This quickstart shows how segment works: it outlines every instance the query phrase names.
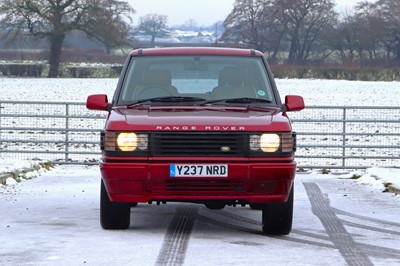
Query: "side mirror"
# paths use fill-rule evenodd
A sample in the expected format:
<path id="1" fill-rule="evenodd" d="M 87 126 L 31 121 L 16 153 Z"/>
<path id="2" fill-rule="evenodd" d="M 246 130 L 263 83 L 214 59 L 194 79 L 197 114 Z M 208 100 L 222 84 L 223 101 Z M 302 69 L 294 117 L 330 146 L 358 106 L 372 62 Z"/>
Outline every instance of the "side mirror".
<path id="1" fill-rule="evenodd" d="M 305 107 L 304 100 L 302 96 L 292 95 L 287 95 L 285 98 L 286 111 L 299 111 L 304 109 Z"/>
<path id="2" fill-rule="evenodd" d="M 94 110 L 101 110 L 108 111 L 109 109 L 110 104 L 108 103 L 108 99 L 107 95 L 103 94 L 95 94 L 97 95 L 92 95 L 88 96 L 86 103 L 86 105 L 87 109 Z"/>

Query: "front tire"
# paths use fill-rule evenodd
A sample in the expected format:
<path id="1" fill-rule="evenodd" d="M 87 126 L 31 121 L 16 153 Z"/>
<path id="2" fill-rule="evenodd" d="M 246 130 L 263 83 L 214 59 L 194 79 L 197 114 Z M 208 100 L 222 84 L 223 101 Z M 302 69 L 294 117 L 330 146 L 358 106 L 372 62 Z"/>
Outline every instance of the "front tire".
<path id="1" fill-rule="evenodd" d="M 112 202 L 109 198 L 103 180 L 101 180 L 100 203 L 100 222 L 103 229 L 125 229 L 129 228 L 130 224 L 130 204 L 128 203 Z"/>
<path id="2" fill-rule="evenodd" d="M 262 209 L 262 229 L 265 234 L 270 235 L 286 235 L 290 233 L 292 228 L 293 212 L 294 187 L 293 184 L 287 201 L 288 202 L 271 203 L 265 204 Z"/>

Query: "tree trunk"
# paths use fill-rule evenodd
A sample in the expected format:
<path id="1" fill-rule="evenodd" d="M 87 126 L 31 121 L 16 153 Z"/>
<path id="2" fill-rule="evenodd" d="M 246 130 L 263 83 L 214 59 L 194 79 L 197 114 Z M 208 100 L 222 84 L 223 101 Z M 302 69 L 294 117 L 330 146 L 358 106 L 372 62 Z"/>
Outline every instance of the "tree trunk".
<path id="1" fill-rule="evenodd" d="M 281 44 L 283 39 L 285 35 L 287 30 L 285 26 L 284 30 L 283 30 L 279 33 L 279 37 L 277 39 L 276 43 L 273 48 L 273 53 L 271 57 L 271 58 L 275 63 L 277 60 L 277 56 L 281 47 Z"/>
<path id="2" fill-rule="evenodd" d="M 156 36 L 154 35 L 152 35 L 151 38 L 150 46 L 153 47 L 155 47 L 155 40 Z"/>
<path id="3" fill-rule="evenodd" d="M 50 53 L 49 64 L 50 66 L 48 76 L 49 78 L 58 77 L 59 73 L 59 70 L 61 59 L 62 48 L 65 37 L 65 34 L 55 34 L 50 37 Z"/>
<path id="4" fill-rule="evenodd" d="M 400 39 L 399 35 L 396 39 L 396 60 L 399 61 L 400 61 Z"/>
<path id="5" fill-rule="evenodd" d="M 300 35 L 299 31 L 300 31 L 298 26 L 297 25 L 291 34 L 291 38 L 292 36 L 290 43 L 289 55 L 288 58 L 289 62 L 293 63 L 297 58 L 299 54 L 300 44 Z"/>
<path id="6" fill-rule="evenodd" d="M 298 57 L 299 53 L 300 42 L 298 38 L 298 34 L 295 34 L 292 39 L 290 45 L 289 54 L 288 58 L 289 62 L 294 63 Z"/>

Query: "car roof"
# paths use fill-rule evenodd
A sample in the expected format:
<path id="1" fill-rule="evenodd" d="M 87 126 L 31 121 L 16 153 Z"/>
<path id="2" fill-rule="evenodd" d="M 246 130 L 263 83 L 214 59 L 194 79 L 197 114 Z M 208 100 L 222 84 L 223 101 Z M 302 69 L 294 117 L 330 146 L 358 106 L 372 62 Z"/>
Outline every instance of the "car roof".
<path id="1" fill-rule="evenodd" d="M 165 48 L 151 48 L 137 49 L 132 51 L 131 55 L 135 56 L 156 55 L 224 55 L 245 56 L 256 56 L 260 57 L 264 55 L 259 51 L 251 49 L 228 48 L 214 47 L 169 47 Z"/>

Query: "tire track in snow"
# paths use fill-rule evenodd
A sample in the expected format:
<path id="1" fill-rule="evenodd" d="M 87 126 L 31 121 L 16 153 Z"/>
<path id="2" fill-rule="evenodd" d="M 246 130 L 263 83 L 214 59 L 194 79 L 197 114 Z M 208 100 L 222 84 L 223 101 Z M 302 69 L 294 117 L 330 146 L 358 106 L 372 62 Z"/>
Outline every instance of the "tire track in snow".
<path id="1" fill-rule="evenodd" d="M 169 226 L 160 252 L 157 259 L 156 265 L 183 265 L 184 263 L 186 250 L 189 242 L 190 236 L 192 230 L 197 216 L 198 210 L 198 206 L 186 205 L 188 206 L 180 206 L 176 208 L 176 212 Z"/>
<path id="2" fill-rule="evenodd" d="M 360 248 L 347 231 L 341 221 L 336 215 L 328 200 L 324 196 L 317 184 L 313 183 L 303 183 L 304 186 L 312 206 L 312 212 L 319 218 L 330 238 L 338 250 L 349 266 L 368 266 L 373 264 L 368 257 Z"/>

